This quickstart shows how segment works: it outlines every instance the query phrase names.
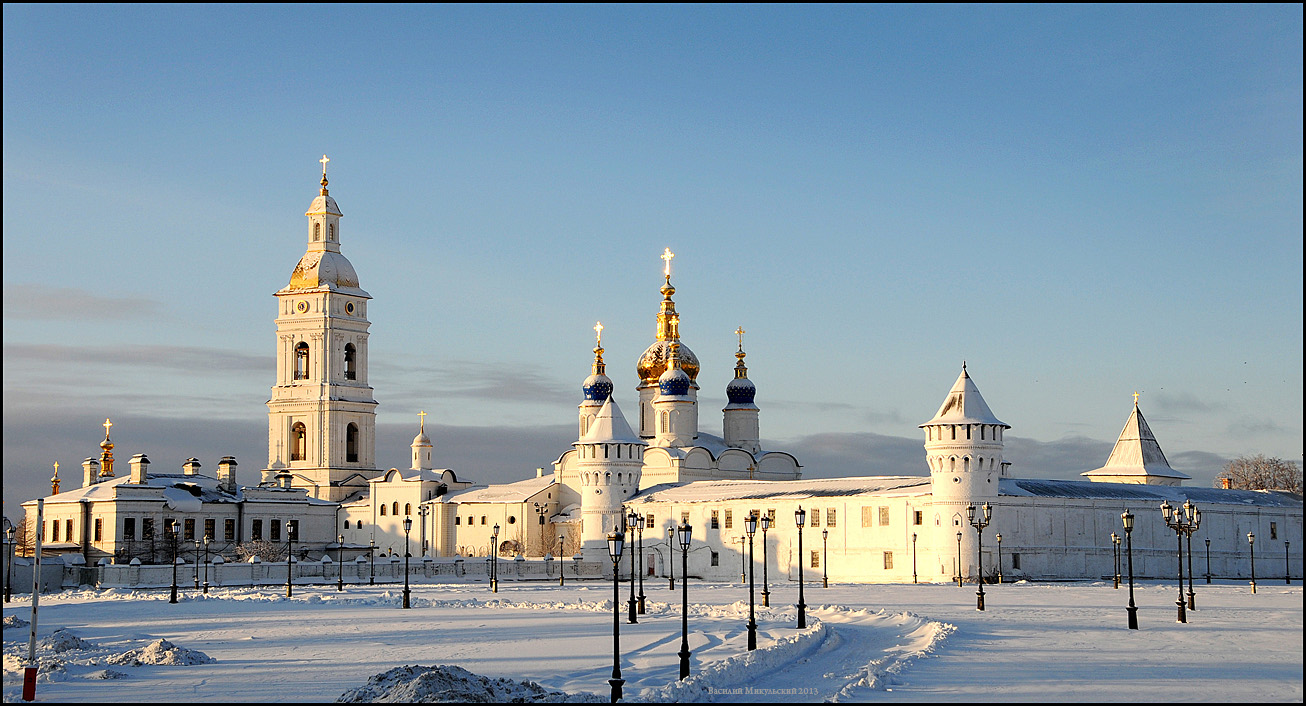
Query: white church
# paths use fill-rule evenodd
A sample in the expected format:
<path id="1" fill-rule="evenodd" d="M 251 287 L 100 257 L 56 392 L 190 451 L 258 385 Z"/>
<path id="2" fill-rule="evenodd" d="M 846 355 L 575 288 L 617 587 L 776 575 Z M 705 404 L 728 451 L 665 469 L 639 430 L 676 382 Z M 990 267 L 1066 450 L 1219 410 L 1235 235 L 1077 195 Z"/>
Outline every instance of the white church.
<path id="1" fill-rule="evenodd" d="M 60 494 L 57 473 L 45 503 L 45 547 L 79 562 L 155 560 L 174 521 L 185 543 L 208 538 L 214 551 L 233 559 L 238 546 L 254 540 L 281 542 L 293 537 L 304 556 L 403 552 L 407 540 L 418 557 L 580 557 L 590 562 L 606 562 L 606 535 L 638 514 L 644 574 L 666 575 L 673 527 L 691 524 L 690 574 L 712 580 L 731 580 L 745 571 L 745 517 L 770 517 L 770 527 L 754 536 L 754 553 L 775 581 L 881 582 L 938 582 L 1002 573 L 1004 579 L 1100 578 L 1114 573 L 1113 533 L 1123 535 L 1122 512 L 1137 516 L 1131 539 L 1137 576 L 1174 576 L 1177 536 L 1163 523 L 1159 505 L 1193 503 L 1203 512 L 1193 543 L 1207 551 L 1213 575 L 1244 576 L 1249 571 L 1248 534 L 1286 558 L 1295 576 L 1301 576 L 1302 498 L 1285 492 L 1185 487 L 1188 476 L 1171 468 L 1136 401 L 1107 461 L 1084 459 L 1084 481 L 1025 479 L 1013 474 L 1002 453 L 1007 425 L 991 411 L 964 366 L 933 417 L 920 425 L 925 443 L 920 475 L 805 479 L 795 456 L 763 445 L 754 383 L 748 377 L 741 330 L 719 436 L 702 430 L 697 378 L 702 364 L 680 337 L 669 249 L 662 254 L 666 263 L 655 340 L 636 361 L 634 394 L 625 398 L 606 372 L 599 324 L 591 373 L 581 384 L 576 442 L 550 454 L 552 469 L 514 483 L 482 486 L 439 464 L 421 418 L 407 469 L 376 468 L 375 400 L 368 379 L 368 294 L 341 249 L 340 208 L 328 192 L 324 156 L 321 189 L 309 207 L 307 249 L 277 297 L 276 376 L 268 406 L 268 462 L 254 485 L 237 484 L 235 458 L 223 458 L 216 477 L 202 475 L 194 458 L 178 473 L 151 473 L 146 455 L 133 456 L 129 475 L 114 476 L 108 422 L 99 460 L 87 458 L 82 488 Z M 989 506 L 992 520 L 980 536 L 969 520 L 972 509 Z M 629 399 L 629 419 L 615 398 Z M 23 505 L 34 518 L 34 500 Z"/>

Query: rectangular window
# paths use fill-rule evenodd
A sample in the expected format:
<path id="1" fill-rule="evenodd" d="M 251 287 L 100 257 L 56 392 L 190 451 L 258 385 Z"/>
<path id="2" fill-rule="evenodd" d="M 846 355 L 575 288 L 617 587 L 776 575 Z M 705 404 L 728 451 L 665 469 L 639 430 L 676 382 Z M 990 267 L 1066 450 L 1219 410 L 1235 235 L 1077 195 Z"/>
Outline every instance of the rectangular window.
<path id="1" fill-rule="evenodd" d="M 279 542 L 281 539 L 281 524 L 279 520 L 274 517 L 270 522 L 270 541 L 275 542 Z"/>
<path id="2" fill-rule="evenodd" d="M 690 515 L 689 511 L 681 511 L 681 524 L 688 524 Z"/>
<path id="3" fill-rule="evenodd" d="M 873 514 L 874 508 L 870 506 L 862 506 L 862 527 L 869 527 L 873 526 Z"/>
<path id="4" fill-rule="evenodd" d="M 832 508 L 828 508 L 826 512 L 826 527 L 836 527 L 836 509 Z"/>
<path id="5" fill-rule="evenodd" d="M 888 570 L 893 569 L 893 553 L 890 551 L 886 551 L 883 553 L 884 569 Z"/>
<path id="6" fill-rule="evenodd" d="M 236 528 L 235 519 L 224 519 L 224 541 L 230 543 L 235 541 Z"/>
<path id="7" fill-rule="evenodd" d="M 913 519 L 914 525 L 923 525 L 923 511 L 917 510 L 913 514 Z"/>
<path id="8" fill-rule="evenodd" d="M 192 517 L 184 520 L 183 540 L 188 541 L 193 541 L 196 539 L 195 532 L 196 528 L 195 525 L 195 521 Z"/>
<path id="9" fill-rule="evenodd" d="M 878 508 L 879 512 L 879 526 L 888 526 L 890 523 L 890 508 L 886 506 L 882 506 Z"/>
<path id="10" fill-rule="evenodd" d="M 645 520 L 645 528 L 650 529 L 655 528 L 655 519 L 653 513 L 647 513 Z"/>
<path id="11" fill-rule="evenodd" d="M 102 541 L 102 519 L 97 517 L 94 521 L 93 540 L 97 542 Z"/>
<path id="12" fill-rule="evenodd" d="M 457 526 L 461 526 L 461 516 L 455 516 L 455 525 Z"/>
<path id="13" fill-rule="evenodd" d="M 820 527 L 821 525 L 820 521 L 821 517 L 819 509 L 814 508 L 810 511 L 811 525 L 813 527 Z"/>
<path id="14" fill-rule="evenodd" d="M 164 533 L 164 537 L 171 537 L 173 533 L 173 526 L 174 518 L 166 518 L 165 516 L 163 525 Z"/>
<path id="15" fill-rule="evenodd" d="M 124 518 L 123 531 L 123 541 L 134 541 L 136 538 L 136 531 L 135 518 Z"/>
<path id="16" fill-rule="evenodd" d="M 771 527 L 775 527 L 776 523 L 776 508 L 771 508 L 767 510 L 767 516 Z"/>
<path id="17" fill-rule="evenodd" d="M 150 517 L 142 518 L 142 539 L 148 541 L 153 541 L 155 537 L 155 531 L 154 518 Z"/>
<path id="18" fill-rule="evenodd" d="M 72 542 L 77 540 L 74 539 L 73 524 L 73 519 L 66 519 L 65 524 L 64 533 L 65 541 Z"/>
<path id="19" fill-rule="evenodd" d="M 718 515 L 718 511 L 712 510 L 710 514 L 710 529 L 719 529 Z"/>
<path id="20" fill-rule="evenodd" d="M 1012 567 L 1014 569 L 1020 569 L 1020 553 L 1014 553 L 1011 555 Z"/>
<path id="21" fill-rule="evenodd" d="M 50 533 L 48 535 L 49 539 L 46 541 L 55 542 L 59 541 L 59 520 L 52 520 Z"/>
<path id="22" fill-rule="evenodd" d="M 715 551 L 711 551 L 710 556 L 710 566 L 719 566 L 719 554 Z"/>
<path id="23" fill-rule="evenodd" d="M 811 550 L 810 555 L 810 568 L 820 568 L 820 550 Z"/>
<path id="24" fill-rule="evenodd" d="M 732 529 L 733 524 L 732 509 L 725 509 L 725 526 L 724 524 L 725 529 Z"/>
<path id="25" fill-rule="evenodd" d="M 1277 527 L 1276 522 L 1272 521 L 1270 523 L 1270 539 L 1277 539 Z"/>
<path id="26" fill-rule="evenodd" d="M 206 518 L 204 521 L 204 532 L 203 537 L 207 537 L 211 540 L 216 540 L 215 520 L 211 518 Z"/>
<path id="27" fill-rule="evenodd" d="M 251 532 L 251 540 L 257 541 L 261 541 L 263 537 L 263 521 L 260 519 L 255 519 L 252 521 Z"/>

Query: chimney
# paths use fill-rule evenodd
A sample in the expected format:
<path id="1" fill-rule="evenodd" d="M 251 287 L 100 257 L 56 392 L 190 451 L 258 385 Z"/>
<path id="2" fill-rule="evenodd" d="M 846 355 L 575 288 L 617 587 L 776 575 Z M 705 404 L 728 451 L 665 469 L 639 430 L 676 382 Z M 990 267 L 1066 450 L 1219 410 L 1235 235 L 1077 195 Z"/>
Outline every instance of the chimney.
<path id="1" fill-rule="evenodd" d="M 99 463 L 94 457 L 89 457 L 83 461 L 84 476 L 83 487 L 89 487 L 95 484 L 99 481 Z"/>
<path id="2" fill-rule="evenodd" d="M 233 456 L 225 456 L 218 462 L 218 490 L 222 492 L 235 495 L 237 489 L 235 474 L 235 469 L 237 463 Z"/>
<path id="3" fill-rule="evenodd" d="M 147 472 L 150 462 L 145 454 L 136 454 L 130 459 L 129 463 L 130 473 L 129 482 L 133 484 L 146 484 L 148 476 Z"/>
<path id="4" fill-rule="evenodd" d="M 197 458 L 191 457 L 183 465 L 183 474 L 189 476 L 197 475 L 201 465 Z"/>

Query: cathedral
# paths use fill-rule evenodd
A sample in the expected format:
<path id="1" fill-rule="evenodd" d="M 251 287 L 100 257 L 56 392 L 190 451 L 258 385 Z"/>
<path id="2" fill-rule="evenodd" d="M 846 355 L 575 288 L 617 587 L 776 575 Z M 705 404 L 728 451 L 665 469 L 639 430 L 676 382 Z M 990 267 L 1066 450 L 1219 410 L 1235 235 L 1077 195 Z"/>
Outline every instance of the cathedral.
<path id="1" fill-rule="evenodd" d="M 795 456 L 764 446 L 754 385 L 746 365 L 742 326 L 719 436 L 702 430 L 697 381 L 702 363 L 680 336 L 669 249 L 665 251 L 654 340 L 635 362 L 634 390 L 623 412 L 618 385 L 608 375 L 598 323 L 591 369 L 580 385 L 576 437 L 570 448 L 539 452 L 553 467 L 511 484 L 477 485 L 467 473 L 440 467 L 420 413 L 407 469 L 376 467 L 376 401 L 368 379 L 369 296 L 342 250 L 341 210 L 328 190 L 325 155 L 320 190 L 307 209 L 307 247 L 284 287 L 276 291 L 276 374 L 268 402 L 268 461 L 254 484 L 237 484 L 235 458 L 222 458 L 213 477 L 199 473 L 200 461 L 190 458 L 179 473 L 151 472 L 145 454 L 132 456 L 128 475 L 115 476 L 108 420 L 100 455 L 83 462 L 83 487 L 60 494 L 57 467 L 41 528 L 46 549 L 74 564 L 161 562 L 173 536 L 232 560 L 251 542 L 293 542 L 297 556 L 358 558 L 406 551 L 433 562 L 490 556 L 575 559 L 597 571 L 607 560 L 606 534 L 629 527 L 640 544 L 648 533 L 640 573 L 666 575 L 674 558 L 670 532 L 684 523 L 692 527 L 691 576 L 730 581 L 747 556 L 746 517 L 764 517 L 758 554 L 776 580 L 825 579 L 868 582 L 947 581 L 982 575 L 1037 579 L 1104 577 L 1113 574 L 1124 512 L 1139 517 L 1131 535 L 1139 576 L 1172 574 L 1176 533 L 1162 518 L 1160 505 L 1198 507 L 1203 518 L 1194 531 L 1216 576 L 1245 575 L 1251 536 L 1283 544 L 1285 560 L 1300 574 L 1302 523 L 1302 497 L 1288 493 L 1185 487 L 1188 476 L 1171 468 L 1136 399 L 1114 448 L 1102 466 L 1085 459 L 1083 481 L 1024 479 L 1004 458 L 1005 423 L 989 408 L 965 365 L 933 417 L 919 425 L 925 446 L 920 475 L 805 479 Z M 23 505 L 34 517 L 35 499 Z"/>

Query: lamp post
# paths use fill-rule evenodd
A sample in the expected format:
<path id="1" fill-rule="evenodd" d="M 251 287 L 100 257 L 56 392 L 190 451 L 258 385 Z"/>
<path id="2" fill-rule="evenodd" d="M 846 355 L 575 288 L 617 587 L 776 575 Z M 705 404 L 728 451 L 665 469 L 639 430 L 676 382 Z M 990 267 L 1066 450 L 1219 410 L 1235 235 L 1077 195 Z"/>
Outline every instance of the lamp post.
<path id="1" fill-rule="evenodd" d="M 917 584 L 917 568 L 916 551 L 917 533 L 913 532 L 912 537 L 913 583 Z"/>
<path id="2" fill-rule="evenodd" d="M 565 586 L 565 563 L 563 555 L 565 547 L 565 535 L 560 535 L 559 538 L 558 552 L 559 570 L 559 586 Z"/>
<path id="3" fill-rule="evenodd" d="M 178 601 L 177 564 L 178 542 L 177 534 L 179 525 L 175 519 L 168 525 L 171 531 L 172 555 L 172 581 L 170 603 L 176 604 Z"/>
<path id="4" fill-rule="evenodd" d="M 797 606 L 797 629 L 806 629 L 806 621 L 804 595 L 803 567 L 804 559 L 802 544 L 803 529 L 806 521 L 806 511 L 799 506 L 795 513 L 795 519 L 798 530 L 798 556 L 799 600 Z"/>
<path id="5" fill-rule="evenodd" d="M 1192 551 L 1191 542 L 1192 534 L 1200 527 L 1201 519 L 1201 511 L 1187 499 L 1184 504 L 1186 521 L 1185 526 L 1186 547 L 1188 567 L 1188 607 L 1191 611 L 1196 609 L 1193 582 Z"/>
<path id="6" fill-rule="evenodd" d="M 613 603 L 614 611 L 613 636 L 614 640 L 614 660 L 612 676 L 609 682 L 611 686 L 611 702 L 615 703 L 622 698 L 622 686 L 625 680 L 621 678 L 621 674 L 619 665 L 620 659 L 619 628 L 620 621 L 619 576 L 620 561 L 624 550 L 624 536 L 622 532 L 617 531 L 607 536 L 610 558 L 613 564 L 614 584 L 614 599 Z"/>
<path id="7" fill-rule="evenodd" d="M 985 611 L 984 594 L 984 579 L 982 561 L 982 530 L 989 525 L 991 520 L 991 505 L 985 502 L 982 506 L 982 517 L 977 517 L 976 508 L 972 505 L 967 508 L 969 523 L 977 529 L 977 575 L 976 579 L 978 587 L 977 594 L 977 610 Z"/>
<path id="8" fill-rule="evenodd" d="M 421 523 L 420 528 L 421 548 L 421 552 L 424 557 L 428 554 L 428 538 L 426 517 L 431 513 L 431 508 L 427 505 L 423 504 L 419 504 L 418 511 Z"/>
<path id="9" fill-rule="evenodd" d="M 292 597 L 293 559 L 293 544 L 294 536 L 292 532 L 292 521 L 288 520 L 285 524 L 288 544 L 287 565 L 287 598 Z"/>
<path id="10" fill-rule="evenodd" d="M 209 586 L 209 582 L 208 578 L 209 572 L 209 559 L 208 561 L 209 551 L 210 537 L 206 534 L 203 538 L 204 564 L 203 594 L 207 594 Z"/>
<path id="11" fill-rule="evenodd" d="M 1111 538 L 1113 553 L 1113 570 L 1114 568 L 1113 579 L 1114 583 L 1113 588 L 1117 590 L 1120 586 L 1120 543 L 1121 539 L 1117 533 L 1111 532 Z"/>
<path id="12" fill-rule="evenodd" d="M 410 531 L 413 523 L 411 517 L 405 517 L 403 524 L 405 532 L 405 576 L 404 587 L 402 597 L 402 608 L 406 609 L 410 608 L 409 566 L 409 559 L 411 555 L 409 549 L 409 545 Z"/>
<path id="13" fill-rule="evenodd" d="M 624 517 L 626 521 L 626 536 L 630 540 L 630 594 L 628 604 L 629 613 L 628 620 L 629 624 L 637 624 L 637 603 L 635 591 L 636 573 L 635 558 L 635 547 L 633 539 L 635 534 L 635 525 L 640 517 L 632 511 Z"/>
<path id="14" fill-rule="evenodd" d="M 769 590 L 768 569 L 767 532 L 771 523 L 771 518 L 769 514 L 765 514 L 760 519 L 763 536 L 763 574 L 764 578 L 762 595 L 764 607 L 769 607 Z"/>
<path id="15" fill-rule="evenodd" d="M 675 527 L 668 527 L 668 561 L 669 589 L 674 591 L 675 587 L 674 570 L 674 543 Z"/>
<path id="16" fill-rule="evenodd" d="M 195 589 L 200 590 L 200 569 L 201 543 L 198 539 L 194 540 L 195 548 L 195 556 L 196 560 L 194 568 L 193 580 Z"/>
<path id="17" fill-rule="evenodd" d="M 636 519 L 637 537 L 637 542 L 639 577 L 639 587 L 638 602 L 637 606 L 639 614 L 645 614 L 645 609 L 646 597 L 643 588 L 643 577 L 645 573 L 645 565 L 642 550 L 642 533 L 645 523 L 644 519 L 639 513 L 632 513 Z"/>
<path id="18" fill-rule="evenodd" d="M 1134 580 L 1132 566 L 1132 543 L 1131 538 L 1134 516 L 1126 510 L 1121 516 L 1125 533 L 1127 563 L 1129 587 L 1129 601 L 1127 609 L 1129 629 L 1138 629 L 1137 616 L 1137 610 L 1134 599 Z"/>
<path id="19" fill-rule="evenodd" d="M 337 591 L 343 591 L 343 536 L 341 533 L 337 538 L 338 542 L 338 576 Z"/>
<path id="20" fill-rule="evenodd" d="M 12 567 L 14 562 L 15 546 L 15 530 L 12 525 L 6 529 L 7 551 L 7 557 L 4 602 L 11 602 L 12 588 Z"/>
<path id="21" fill-rule="evenodd" d="M 499 549 L 498 535 L 499 535 L 500 526 L 496 523 L 493 527 L 490 552 L 491 558 L 491 576 L 490 583 L 492 592 L 497 593 L 497 557 Z"/>
<path id="22" fill-rule="evenodd" d="M 747 536 L 740 536 L 739 541 L 741 545 L 741 584 L 746 583 L 746 558 L 744 552 L 744 545 L 747 539 Z"/>
<path id="23" fill-rule="evenodd" d="M 679 652 L 680 662 L 680 680 L 686 679 L 689 675 L 689 662 L 690 652 L 687 640 L 687 553 L 691 540 L 692 528 L 687 521 L 681 524 L 679 528 L 679 543 L 682 550 L 682 644 Z"/>
<path id="24" fill-rule="evenodd" d="M 534 509 L 537 513 L 539 532 L 541 540 L 541 553 L 544 553 L 544 530 L 546 522 L 547 506 L 542 506 L 537 502 L 533 503 Z"/>
<path id="25" fill-rule="evenodd" d="M 822 532 L 823 545 L 822 556 L 822 588 L 828 588 L 828 529 L 823 529 Z"/>
<path id="26" fill-rule="evenodd" d="M 1002 535 L 998 532 L 995 537 L 997 542 L 997 584 L 1003 584 L 1002 563 L 1002 556 L 1001 547 Z M 1118 554 L 1117 556 L 1117 582 L 1118 584 L 1119 570 Z"/>
<path id="27" fill-rule="evenodd" d="M 1183 587 L 1184 582 L 1183 573 L 1183 547 L 1184 519 L 1183 514 L 1171 506 L 1167 501 L 1162 501 L 1161 510 L 1167 527 L 1176 532 L 1177 544 L 1178 580 L 1179 591 L 1177 603 L 1178 611 L 1177 621 L 1181 623 L 1187 623 Z"/>
<path id="28" fill-rule="evenodd" d="M 747 626 L 748 631 L 747 638 L 747 651 L 756 651 L 756 633 L 754 587 L 753 537 L 757 527 L 758 517 L 751 514 L 745 518 L 745 526 L 749 547 L 749 586 L 750 608 L 749 620 Z"/>
<path id="29" fill-rule="evenodd" d="M 1291 585 L 1289 549 L 1289 541 L 1285 540 L 1285 585 Z"/>
<path id="30" fill-rule="evenodd" d="M 1212 577 L 1210 565 L 1210 548 L 1211 540 L 1208 538 L 1205 539 L 1206 553 L 1206 569 L 1205 578 L 1208 585 L 1212 583 Z"/>
<path id="31" fill-rule="evenodd" d="M 369 540 L 369 548 L 370 568 L 369 585 L 375 585 L 375 551 L 376 547 L 373 535 Z"/>
<path id="32" fill-rule="evenodd" d="M 958 550 L 956 563 L 957 573 L 957 583 L 958 587 L 962 587 L 962 575 L 963 573 L 961 557 L 961 552 L 962 532 L 958 531 L 956 534 Z"/>
<path id="33" fill-rule="evenodd" d="M 1249 546 L 1251 579 L 1250 583 L 1253 595 L 1256 593 L 1255 566 L 1254 561 L 1254 533 L 1250 532 L 1247 535 Z"/>

